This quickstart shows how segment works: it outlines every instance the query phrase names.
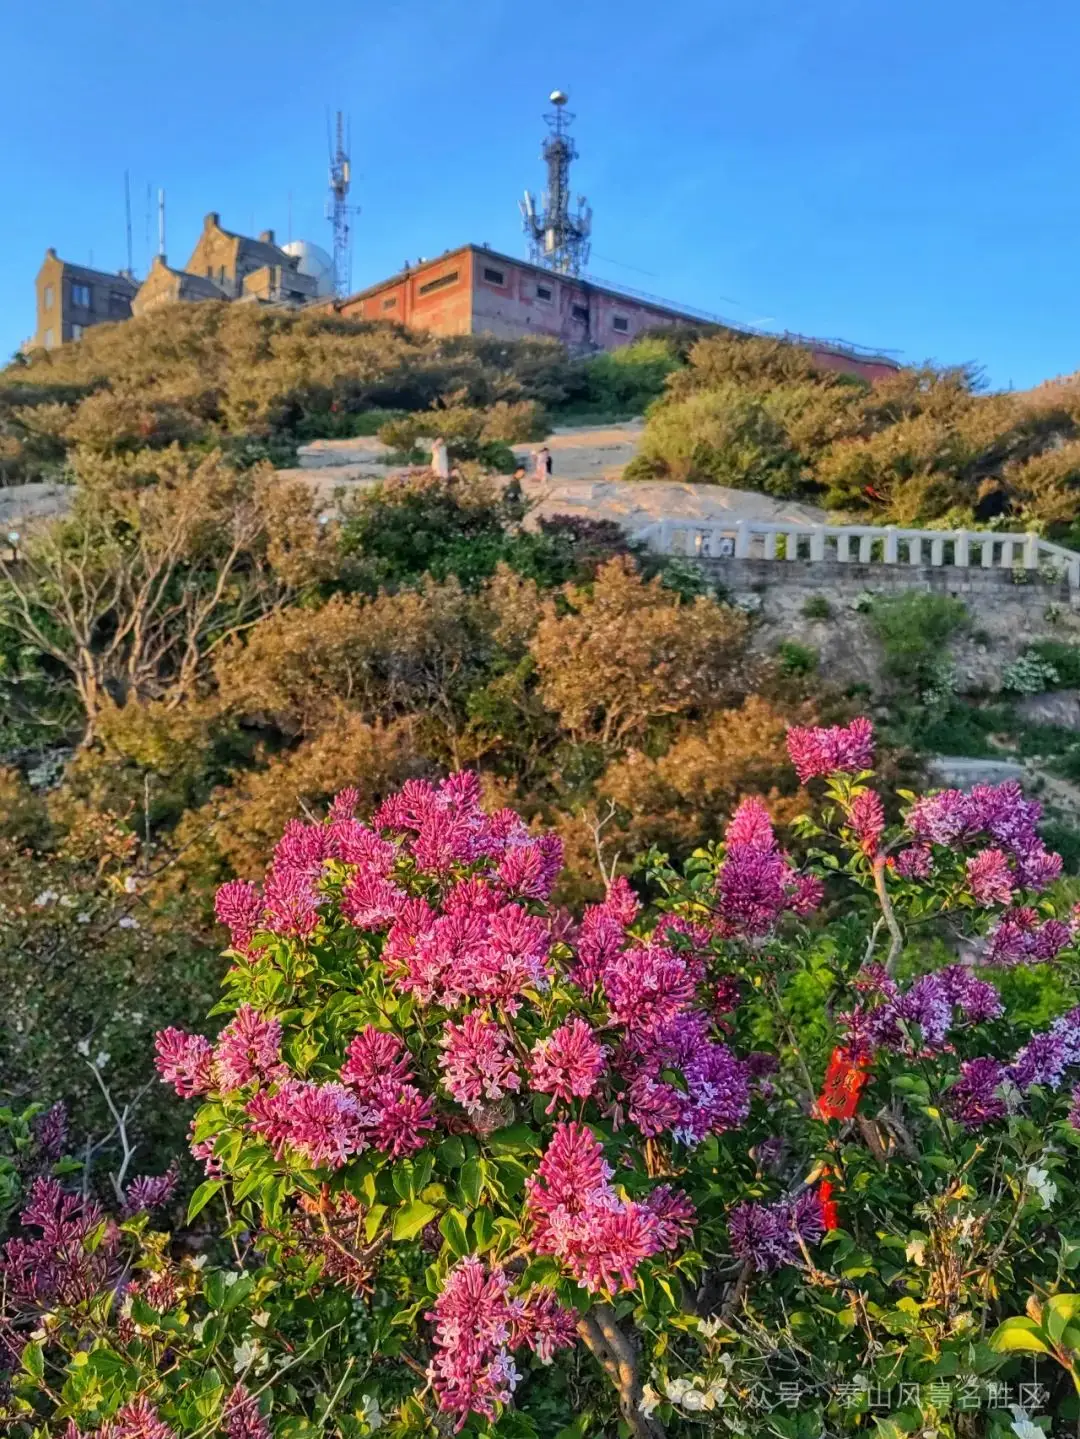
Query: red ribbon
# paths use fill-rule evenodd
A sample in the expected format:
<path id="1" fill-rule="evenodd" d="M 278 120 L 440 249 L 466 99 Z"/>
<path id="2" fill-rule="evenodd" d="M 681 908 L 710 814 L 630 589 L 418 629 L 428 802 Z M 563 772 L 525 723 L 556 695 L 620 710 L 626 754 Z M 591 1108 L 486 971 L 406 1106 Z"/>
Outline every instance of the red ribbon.
<path id="1" fill-rule="evenodd" d="M 817 1115 L 823 1119 L 854 1119 L 861 1094 L 869 1079 L 869 1062 L 867 1058 L 839 1047 L 833 1051 L 828 1064 L 822 1091 L 817 1100 Z M 837 1206 L 833 1198 L 834 1187 L 830 1178 L 824 1176 L 819 1182 L 817 1190 L 824 1225 L 827 1231 L 840 1227 Z M 823 1173 L 827 1176 L 834 1172 L 826 1168 Z"/>

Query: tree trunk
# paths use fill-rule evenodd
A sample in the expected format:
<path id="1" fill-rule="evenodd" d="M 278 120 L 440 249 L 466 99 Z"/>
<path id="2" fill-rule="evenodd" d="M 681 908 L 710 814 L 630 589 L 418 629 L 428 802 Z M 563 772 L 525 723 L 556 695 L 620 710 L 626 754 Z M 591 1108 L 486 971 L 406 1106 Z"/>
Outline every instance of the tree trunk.
<path id="1" fill-rule="evenodd" d="M 641 1407 L 643 1392 L 638 1369 L 636 1352 L 632 1343 L 619 1327 L 610 1305 L 603 1303 L 594 1306 L 590 1313 L 579 1320 L 578 1330 L 587 1347 L 601 1365 L 617 1391 L 621 1414 L 635 1439 L 665 1439 L 665 1432 L 658 1420 L 643 1413 Z"/>

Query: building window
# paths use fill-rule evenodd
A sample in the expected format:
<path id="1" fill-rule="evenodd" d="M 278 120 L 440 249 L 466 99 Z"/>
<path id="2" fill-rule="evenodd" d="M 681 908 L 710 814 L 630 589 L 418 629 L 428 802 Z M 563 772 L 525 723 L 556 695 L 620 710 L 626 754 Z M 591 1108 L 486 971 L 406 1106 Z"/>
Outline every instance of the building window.
<path id="1" fill-rule="evenodd" d="M 397 304 L 397 296 L 392 296 L 382 301 L 382 309 L 385 311 L 396 308 Z"/>
<path id="2" fill-rule="evenodd" d="M 571 305 L 571 315 L 574 320 L 581 322 L 588 323 L 589 317 L 589 311 L 587 306 L 577 304 Z"/>
<path id="3" fill-rule="evenodd" d="M 551 302 L 553 296 L 552 290 L 549 286 L 543 285 L 537 285 L 536 293 L 539 300 Z"/>
<path id="4" fill-rule="evenodd" d="M 612 322 L 612 327 L 615 331 L 624 332 L 628 332 L 629 324 L 627 317 L 618 315 L 613 317 Z"/>
<path id="5" fill-rule="evenodd" d="M 77 340 L 81 339 L 84 330 L 84 326 L 78 323 L 71 323 L 71 336 L 72 340 Z"/>
<path id="6" fill-rule="evenodd" d="M 130 311 L 130 302 L 124 294 L 117 292 L 110 292 L 109 299 L 109 315 L 116 317 L 126 317 Z"/>
<path id="7" fill-rule="evenodd" d="M 483 270 L 483 276 L 484 280 L 490 283 L 501 286 L 505 284 L 505 276 L 503 271 L 491 267 L 485 266 Z"/>
<path id="8" fill-rule="evenodd" d="M 72 283 L 71 288 L 71 302 L 73 306 L 85 308 L 89 308 L 91 304 L 91 291 L 89 285 L 78 283 Z"/>
<path id="9" fill-rule="evenodd" d="M 44 333 L 44 345 L 48 350 L 54 346 L 54 332 L 52 328 L 48 328 Z"/>
<path id="10" fill-rule="evenodd" d="M 422 296 L 453 285 L 457 283 L 459 276 L 459 272 L 455 270 L 443 275 L 420 286 L 418 293 Z"/>
<path id="11" fill-rule="evenodd" d="M 44 291 L 43 302 L 43 306 L 47 311 L 53 307 L 54 299 L 54 291 L 52 285 L 47 285 Z"/>

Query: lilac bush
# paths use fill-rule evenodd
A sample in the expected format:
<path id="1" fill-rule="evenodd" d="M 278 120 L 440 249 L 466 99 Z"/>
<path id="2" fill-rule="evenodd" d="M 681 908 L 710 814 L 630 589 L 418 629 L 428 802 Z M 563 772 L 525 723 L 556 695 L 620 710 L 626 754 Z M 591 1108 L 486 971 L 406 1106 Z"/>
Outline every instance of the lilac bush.
<path id="1" fill-rule="evenodd" d="M 987 1386 L 1012 1359 L 984 1342 L 1017 1294 L 1056 1280 L 1080 1253 L 1071 1163 L 1080 1090 L 1080 1009 L 1073 994 L 1076 920 L 1053 914 L 1046 892 L 1060 866 L 1038 838 L 1039 809 L 1014 784 L 901 799 L 900 818 L 872 784 L 873 730 L 859 720 L 844 728 L 791 731 L 792 762 L 822 802 L 797 828 L 802 860 L 784 850 L 761 800 L 744 799 L 720 841 L 677 870 L 653 854 L 636 890 L 621 876 L 577 917 L 554 902 L 561 847 L 509 810 L 485 812 L 474 775 L 410 782 L 365 821 L 346 790 L 322 820 L 289 823 L 261 884 L 227 883 L 216 902 L 231 939 L 217 1038 L 165 1030 L 157 1036 L 157 1071 L 184 1101 L 197 1100 L 190 1149 L 204 1176 L 188 1207 L 191 1221 L 221 1213 L 234 1259 L 204 1272 L 154 1234 L 146 1211 L 166 1197 L 176 1175 L 136 1181 L 115 1218 L 51 1180 L 30 1190 L 21 1235 L 3 1253 L 11 1304 L 0 1331 L 20 1370 L 11 1413 L 71 1419 L 79 1434 L 172 1436 L 216 1426 L 234 1438 L 292 1435 L 333 1407 L 342 1439 L 373 1433 L 582 1434 L 568 1396 L 586 1389 L 597 1432 L 688 1433 L 703 1408 L 775 1433 L 780 1393 L 796 1392 L 797 1433 L 859 1433 L 871 1414 L 869 1381 L 908 1393 L 881 1411 L 900 1433 L 921 1426 L 972 1439 L 956 1403 L 961 1383 Z M 1009 1012 L 1017 975 L 1049 975 L 1044 1023 L 1014 1023 Z M 65 1400 L 39 1376 L 37 1346 L 75 1385 Z M 101 1346 L 117 1359 L 107 1381 L 81 1374 Z M 979 1432 L 1002 1434 L 1008 1407 L 986 1405 Z M 41 1329 L 45 1305 L 63 1312 Z"/>

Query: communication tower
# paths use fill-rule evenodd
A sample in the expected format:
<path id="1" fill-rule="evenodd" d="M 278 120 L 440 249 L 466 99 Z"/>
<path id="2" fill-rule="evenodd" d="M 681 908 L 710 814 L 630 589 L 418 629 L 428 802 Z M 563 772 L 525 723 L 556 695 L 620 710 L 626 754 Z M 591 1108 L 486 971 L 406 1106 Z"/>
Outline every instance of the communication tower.
<path id="1" fill-rule="evenodd" d="M 336 145 L 328 136 L 330 156 L 329 174 L 330 198 L 327 208 L 327 218 L 332 222 L 334 294 L 339 298 L 346 298 L 351 291 L 351 252 L 350 215 L 359 211 L 347 203 L 351 180 L 351 168 L 346 142 L 345 118 L 340 110 L 336 116 Z"/>
<path id="2" fill-rule="evenodd" d="M 592 212 L 583 195 L 576 198 L 577 210 L 572 209 L 569 177 L 570 163 L 579 156 L 569 129 L 574 116 L 567 111 L 568 95 L 556 89 L 549 98 L 554 110 L 545 115 L 550 133 L 543 146 L 542 156 L 547 166 L 547 187 L 543 196 L 543 210 L 538 210 L 535 196 L 527 190 L 520 205 L 525 233 L 529 238 L 530 256 L 533 261 L 561 273 L 578 276 L 589 258 Z"/>

